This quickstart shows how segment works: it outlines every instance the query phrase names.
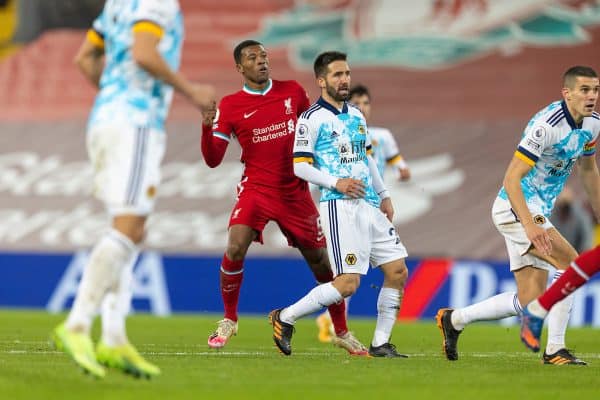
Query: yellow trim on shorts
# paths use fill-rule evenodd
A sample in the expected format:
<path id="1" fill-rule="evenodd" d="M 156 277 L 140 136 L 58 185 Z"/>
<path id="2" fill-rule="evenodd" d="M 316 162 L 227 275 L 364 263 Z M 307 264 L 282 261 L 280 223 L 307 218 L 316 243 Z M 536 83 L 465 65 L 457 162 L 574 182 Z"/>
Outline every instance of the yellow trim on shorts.
<path id="1" fill-rule="evenodd" d="M 98 32 L 92 29 L 89 29 L 86 34 L 86 39 L 91 43 L 97 47 L 102 48 L 104 48 L 104 41 L 103 39 Z"/>
<path id="2" fill-rule="evenodd" d="M 155 23 L 147 21 L 143 21 L 135 23 L 132 29 L 133 32 L 148 32 L 153 34 L 160 38 L 164 35 L 164 31 L 161 26 Z"/>
<path id="3" fill-rule="evenodd" d="M 531 160 L 530 158 L 526 156 L 522 153 L 518 151 L 515 152 L 515 157 L 516 157 L 528 164 L 528 165 L 533 166 L 535 165 L 535 161 Z"/>

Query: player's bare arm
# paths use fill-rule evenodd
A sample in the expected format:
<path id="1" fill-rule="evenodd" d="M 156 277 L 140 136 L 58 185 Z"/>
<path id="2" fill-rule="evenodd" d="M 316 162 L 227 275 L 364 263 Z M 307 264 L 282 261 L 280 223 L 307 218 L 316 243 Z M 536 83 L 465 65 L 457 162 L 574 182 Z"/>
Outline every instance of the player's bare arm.
<path id="1" fill-rule="evenodd" d="M 94 86 L 99 87 L 99 82 L 104 66 L 104 46 L 102 40 L 95 31 L 91 30 L 88 33 L 86 38 L 81 45 L 74 59 L 75 63 L 83 74 Z"/>
<path id="2" fill-rule="evenodd" d="M 411 173 L 410 169 L 402 156 L 398 155 L 399 159 L 396 163 L 396 167 L 398 172 L 397 176 L 399 181 L 409 181 L 411 177 Z"/>
<path id="3" fill-rule="evenodd" d="M 161 34 L 144 30 L 134 31 L 134 43 L 132 49 L 132 54 L 136 63 L 147 72 L 153 76 L 172 86 L 177 91 L 182 94 L 194 105 L 201 110 L 208 108 L 214 103 L 215 92 L 213 87 L 209 85 L 198 84 L 190 82 L 184 75 L 171 69 L 159 52 L 157 48 L 161 38 Z"/>
<path id="4" fill-rule="evenodd" d="M 545 229 L 535 224 L 527 205 L 525 199 L 521 186 L 521 181 L 524 176 L 528 174 L 532 167 L 528 164 L 517 157 L 514 156 L 509 165 L 505 174 L 503 184 L 508 196 L 512 208 L 517 215 L 523 226 L 528 238 L 540 254 L 546 256 L 550 255 L 552 248 L 550 237 Z"/>
<path id="5" fill-rule="evenodd" d="M 390 222 L 393 222 L 394 212 L 394 210 L 392 202 L 390 197 L 388 197 L 381 200 L 380 209 L 386 216 Z"/>
<path id="6" fill-rule="evenodd" d="M 381 200 L 380 209 L 386 216 L 390 221 L 393 221 L 394 211 L 392 203 L 390 197 L 389 192 L 384 185 L 383 180 L 379 173 L 376 162 L 370 154 L 367 157 L 370 172 L 372 180 L 373 187 L 377 193 Z"/>
<path id="7" fill-rule="evenodd" d="M 583 156 L 578 159 L 577 164 L 580 179 L 583 187 L 587 195 L 597 221 L 600 221 L 600 176 L 596 160 L 594 156 Z"/>

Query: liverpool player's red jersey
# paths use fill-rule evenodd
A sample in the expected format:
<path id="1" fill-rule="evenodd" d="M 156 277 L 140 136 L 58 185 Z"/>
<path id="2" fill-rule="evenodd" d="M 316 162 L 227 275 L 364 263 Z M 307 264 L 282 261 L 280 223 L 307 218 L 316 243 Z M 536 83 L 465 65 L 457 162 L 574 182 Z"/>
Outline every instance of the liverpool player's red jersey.
<path id="1" fill-rule="evenodd" d="M 288 193 L 298 189 L 306 190 L 306 183 L 295 176 L 293 172 L 292 151 L 297 117 L 309 107 L 309 99 L 304 89 L 295 81 L 283 81 L 271 80 L 267 88 L 260 92 L 254 91 L 245 86 L 241 91 L 225 97 L 220 102 L 211 133 L 209 127 L 203 127 L 202 150 L 205 160 L 209 166 L 216 167 L 222 160 L 227 146 L 232 137 L 236 137 L 242 149 L 241 160 L 245 166 L 243 176 L 244 188 L 277 189 Z"/>

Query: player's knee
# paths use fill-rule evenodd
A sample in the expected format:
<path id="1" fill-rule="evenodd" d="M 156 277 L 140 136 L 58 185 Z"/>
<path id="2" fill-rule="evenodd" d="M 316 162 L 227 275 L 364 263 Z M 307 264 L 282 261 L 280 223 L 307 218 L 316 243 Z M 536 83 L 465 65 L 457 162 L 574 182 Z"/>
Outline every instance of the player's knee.
<path id="1" fill-rule="evenodd" d="M 227 246 L 226 250 L 226 254 L 228 258 L 232 261 L 238 261 L 243 260 L 246 254 L 248 247 L 239 242 L 234 241 L 230 241 Z"/>
<path id="2" fill-rule="evenodd" d="M 331 267 L 326 256 L 315 260 L 312 262 L 308 262 L 311 269 L 313 273 L 316 277 L 324 276 L 328 276 L 333 278 Z"/>
<path id="3" fill-rule="evenodd" d="M 324 248 L 306 249 L 300 248 L 300 251 L 305 260 L 312 270 L 316 273 L 323 273 L 330 269 L 330 265 L 326 249 Z"/>
<path id="4" fill-rule="evenodd" d="M 139 244 L 144 240 L 145 234 L 144 224 L 136 225 L 138 224 L 132 224 L 126 227 L 120 227 L 116 230 L 125 236 L 135 244 Z"/>
<path id="5" fill-rule="evenodd" d="M 143 227 L 142 228 L 136 229 L 129 235 L 128 235 L 130 239 L 131 239 L 133 243 L 137 244 L 141 243 L 144 239 L 145 235 L 145 231 Z"/>
<path id="6" fill-rule="evenodd" d="M 360 285 L 360 277 L 356 274 L 343 274 L 337 276 L 334 280 L 333 284 L 334 286 L 344 298 L 351 296 L 355 293 Z"/>
<path id="7" fill-rule="evenodd" d="M 571 262 L 572 262 L 577 258 L 578 254 L 574 249 L 570 249 L 570 251 L 568 251 L 563 255 L 559 256 L 561 257 L 556 257 L 556 259 L 558 264 L 559 265 L 555 266 L 558 270 L 559 269 L 563 270 L 568 268 Z"/>
<path id="8" fill-rule="evenodd" d="M 384 286 L 392 287 L 400 289 L 404 288 L 408 277 L 408 269 L 403 261 L 395 262 L 391 265 L 384 269 Z"/>
<path id="9" fill-rule="evenodd" d="M 340 289 L 339 287 L 338 290 L 343 298 L 346 298 L 354 295 L 358 289 L 358 285 L 349 284 L 345 284 L 347 285 L 343 285 Z"/>

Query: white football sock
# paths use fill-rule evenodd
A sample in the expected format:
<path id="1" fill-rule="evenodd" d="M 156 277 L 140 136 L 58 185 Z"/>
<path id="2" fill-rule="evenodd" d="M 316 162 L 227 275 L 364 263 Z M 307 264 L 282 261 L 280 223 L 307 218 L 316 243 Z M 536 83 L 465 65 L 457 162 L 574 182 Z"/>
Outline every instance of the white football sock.
<path id="1" fill-rule="evenodd" d="M 383 287 L 380 291 L 377 303 L 377 311 L 378 309 L 377 320 L 374 335 L 372 342 L 372 347 L 377 347 L 389 342 L 392 331 L 395 324 L 400 306 L 400 293 L 399 289 Z"/>
<path id="2" fill-rule="evenodd" d="M 325 307 L 338 302 L 342 300 L 343 298 L 337 289 L 330 282 L 319 285 L 314 288 L 306 295 L 298 301 L 290 306 L 282 310 L 280 314 L 280 319 L 284 322 L 291 324 L 295 324 L 296 320 L 302 317 L 318 311 Z"/>
<path id="3" fill-rule="evenodd" d="M 472 322 L 490 320 L 497 320 L 518 315 L 523 311 L 518 299 L 516 292 L 505 292 L 466 307 L 454 310 L 451 316 L 451 322 L 455 329 L 460 331 L 467 325 Z"/>
<path id="4" fill-rule="evenodd" d="M 130 310 L 132 294 L 133 268 L 138 256 L 138 251 L 132 253 L 128 265 L 123 268 L 116 290 L 107 293 L 101 305 L 102 327 L 102 340 L 107 346 L 111 347 L 123 345 L 128 343 L 125 320 Z"/>
<path id="5" fill-rule="evenodd" d="M 566 348 L 565 341 L 565 335 L 567 328 L 574 299 L 574 296 L 570 295 L 554 305 L 547 315 L 548 333 L 548 337 L 546 349 L 546 354 L 552 354 L 561 349 Z M 561 276 L 563 271 L 556 271 L 552 284 Z"/>
<path id="6" fill-rule="evenodd" d="M 348 316 L 349 310 L 349 306 L 350 300 L 352 296 L 347 296 L 349 297 L 344 298 L 346 309 L 345 314 L 346 312 L 346 319 Z M 331 318 L 328 310 L 326 310 L 322 313 L 325 314 L 329 317 L 327 318 Z"/>
<path id="7" fill-rule="evenodd" d="M 125 236 L 116 230 L 112 230 L 101 238 L 92 251 L 82 276 L 74 303 L 66 322 L 66 326 L 70 330 L 78 331 L 89 334 L 92 322 L 108 289 L 114 288 L 118 281 L 122 270 L 128 263 L 132 253 L 136 251 L 136 246 Z"/>
<path id="8" fill-rule="evenodd" d="M 537 299 L 527 305 L 527 310 L 532 314 L 537 317 L 542 318 L 546 318 L 548 311 L 543 308 Z"/>

